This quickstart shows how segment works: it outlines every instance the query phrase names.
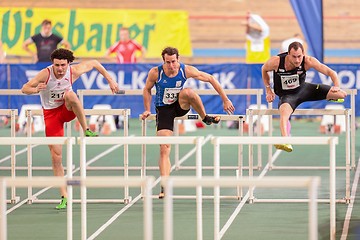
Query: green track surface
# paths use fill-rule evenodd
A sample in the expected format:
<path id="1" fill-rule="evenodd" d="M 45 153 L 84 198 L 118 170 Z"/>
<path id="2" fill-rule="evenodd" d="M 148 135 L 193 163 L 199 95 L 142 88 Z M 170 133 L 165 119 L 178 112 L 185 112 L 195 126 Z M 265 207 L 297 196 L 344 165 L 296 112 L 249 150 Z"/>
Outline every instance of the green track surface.
<path id="1" fill-rule="evenodd" d="M 308 205 L 304 203 L 246 203 L 222 239 L 281 239 L 302 240 L 308 238 Z M 66 239 L 66 211 L 59 211 L 55 210 L 56 203 L 35 203 L 30 205 L 25 204 L 8 214 L 7 218 L 8 226 L 8 240 L 17 240 Z M 143 205 L 141 199 L 122 214 L 95 239 L 143 239 Z M 276 166 L 329 166 L 329 151 L 328 146 L 304 146 L 296 145 L 292 153 L 281 153 L 275 163 Z M 196 239 L 196 205 L 195 200 L 186 199 L 182 200 L 176 199 L 174 203 L 174 239 Z M 115 214 L 126 206 L 118 203 L 103 203 L 99 204 L 87 203 L 88 237 L 96 231 Z M 319 190 L 319 198 L 329 198 L 329 170 L 271 170 L 265 176 L 321 176 L 321 186 Z M 257 199 L 272 198 L 280 199 L 293 198 L 307 198 L 307 190 L 281 189 L 257 189 L 254 194 Z M 292 121 L 292 136 L 322 136 L 319 131 L 320 122 L 316 120 L 300 119 Z M 154 198 L 153 203 L 153 239 L 163 239 L 163 207 L 164 201 Z M 227 128 L 223 122 L 220 127 L 209 126 L 184 135 L 188 136 L 237 136 L 237 130 Z M 213 239 L 213 200 L 203 200 L 203 215 L 204 239 Z M 318 210 L 319 239 L 329 239 L 329 203 L 319 203 Z M 351 218 L 348 239 L 360 239 L 360 216 L 359 191 L 357 191 Z M 123 166 L 123 148 L 120 147 L 92 164 L 91 166 Z M 33 149 L 33 166 L 51 166 L 50 156 L 48 146 L 38 146 Z M 123 198 L 124 189 L 88 189 L 88 198 Z M 222 146 L 221 151 L 221 166 L 237 166 L 237 146 Z M 233 199 L 221 200 L 220 210 L 221 214 L 220 222 L 222 227 L 239 204 L 239 200 Z M 348 205 L 339 202 L 336 206 L 337 239 L 340 239 Z M 345 166 L 345 133 L 333 135 L 339 137 L 339 144 L 336 149 L 336 156 L 337 166 Z M 81 213 L 80 204 L 74 204 L 73 218 L 74 222 L 73 233 L 74 239 L 80 239 L 81 229 L 80 217 Z M 345 196 L 345 170 L 337 170 L 336 198 L 340 199 Z M 141 146 L 129 146 L 130 166 L 141 166 Z M 213 146 L 209 141 L 203 148 L 203 166 L 213 166 Z M 148 166 L 157 166 L 159 147 L 150 145 L 147 148 L 147 158 Z M 123 171 L 108 170 L 104 171 L 94 170 L 86 172 L 88 176 L 123 176 Z M 87 148 L 87 160 L 90 160 L 112 146 L 105 146 L 92 146 Z M 141 136 L 140 122 L 136 119 L 130 119 L 129 135 Z M 57 189 L 51 189 L 40 195 L 39 199 L 61 199 Z M 174 176 L 195 176 L 195 170 L 180 169 L 171 173 Z M 175 189 L 175 195 L 190 195 L 195 194 L 195 189 Z M 79 168 L 79 145 L 75 145 L 73 150 L 74 164 Z M 10 154 L 10 146 L 0 146 L 0 160 L 4 158 Z M 52 171 L 42 170 L 33 170 L 33 176 L 52 176 Z M 17 156 L 17 166 L 26 166 L 26 152 Z M 221 195 L 236 195 L 236 189 L 221 189 Z M 182 145 L 180 149 L 180 158 L 194 147 Z M 195 155 L 184 161 L 184 166 L 195 166 Z M 17 189 L 17 194 L 22 200 L 26 199 L 27 189 Z M 221 176 L 235 176 L 235 170 L 221 170 Z M 130 195 L 134 198 L 138 196 L 141 191 L 137 188 L 130 188 Z M 148 135 L 155 135 L 155 130 L 154 122 L 150 122 L 148 129 Z M 10 128 L 0 128 L 0 136 L 10 136 Z M 263 146 L 262 150 L 263 166 L 267 161 L 267 147 Z M 273 136 L 279 136 L 278 120 L 275 118 Z M 360 148 L 359 141 L 356 141 L 356 164 L 358 163 Z M 248 164 L 248 150 L 246 145 L 244 149 L 244 165 Z M 147 174 L 157 178 L 160 173 L 156 170 L 148 170 Z M 0 176 L 10 176 L 10 170 L 0 170 Z M 203 170 L 203 176 L 213 176 L 213 170 Z M 129 175 L 140 176 L 140 170 L 131 170 Z M 27 172 L 23 170 L 17 170 L 17 176 L 26 176 Z M 74 197 L 79 198 L 80 190 L 74 187 Z M 0 167 L 10 166 L 10 161 L 0 162 Z M 212 195 L 212 189 L 204 189 L 204 195 Z M 116 136 L 123 136 L 123 131 L 119 130 L 111 135 Z M 355 170 L 351 170 L 351 185 L 352 187 Z M 174 164 L 174 147 L 170 158 Z M 254 175 L 259 175 L 263 169 L 254 171 Z M 160 187 L 156 186 L 153 190 L 156 195 Z M 7 208 L 11 209 L 14 205 L 8 203 Z M 26 146 L 18 146 L 16 150 L 20 150 Z M 8 200 L 10 197 L 10 188 L 7 192 Z M 43 133 L 38 133 L 34 136 L 43 136 Z M 33 189 L 34 194 L 41 189 Z M 64 165 L 66 153 L 64 150 Z M 244 171 L 245 177 L 249 171 Z"/>

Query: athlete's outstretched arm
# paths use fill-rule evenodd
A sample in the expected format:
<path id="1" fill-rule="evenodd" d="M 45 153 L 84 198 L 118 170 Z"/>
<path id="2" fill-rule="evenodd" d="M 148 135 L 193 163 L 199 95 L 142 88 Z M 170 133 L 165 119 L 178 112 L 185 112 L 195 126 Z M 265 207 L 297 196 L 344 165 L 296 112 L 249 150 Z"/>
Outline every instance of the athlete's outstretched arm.
<path id="1" fill-rule="evenodd" d="M 23 85 L 21 91 L 25 94 L 36 94 L 40 92 L 41 90 L 45 90 L 46 89 L 46 85 L 45 83 L 49 75 L 49 73 L 48 69 L 44 68 L 46 69 L 41 70 L 35 77 Z"/>
<path id="2" fill-rule="evenodd" d="M 307 70 L 311 68 L 313 68 L 323 74 L 330 77 L 332 80 L 335 87 L 339 87 L 340 85 L 337 75 L 337 73 L 326 65 L 322 63 L 319 62 L 316 58 L 308 56 L 306 56 L 305 63 L 305 69 Z"/>
<path id="3" fill-rule="evenodd" d="M 145 86 L 143 90 L 143 95 L 144 111 L 142 115 L 142 119 L 144 120 L 145 119 L 151 114 L 150 109 L 151 111 L 151 101 L 152 97 L 151 94 L 151 90 L 155 84 L 157 79 L 158 74 L 158 70 L 156 66 L 149 71 Z"/>
<path id="4" fill-rule="evenodd" d="M 117 93 L 119 90 L 118 84 L 114 81 L 108 72 L 103 66 L 101 63 L 96 60 L 90 60 L 88 61 L 84 61 L 78 64 L 72 66 L 73 82 L 75 82 L 82 74 L 90 71 L 94 68 L 99 71 L 99 73 L 103 75 L 108 82 L 111 90 L 113 93 Z"/>
<path id="5" fill-rule="evenodd" d="M 262 73 L 262 77 L 265 87 L 266 94 L 266 98 L 267 102 L 273 102 L 275 98 L 275 95 L 273 91 L 272 90 L 270 83 L 270 77 L 268 73 L 270 71 L 272 71 L 277 70 L 279 63 L 279 59 L 281 59 L 277 56 L 275 56 L 271 58 L 266 62 L 265 62 L 261 69 Z"/>
<path id="6" fill-rule="evenodd" d="M 218 93 L 222 99 L 224 107 L 224 110 L 229 114 L 233 114 L 235 110 L 235 108 L 218 81 L 211 75 L 205 72 L 201 71 L 200 71 L 196 68 L 194 66 L 186 65 L 185 69 L 186 77 L 189 78 L 193 78 L 201 81 L 210 83 Z"/>

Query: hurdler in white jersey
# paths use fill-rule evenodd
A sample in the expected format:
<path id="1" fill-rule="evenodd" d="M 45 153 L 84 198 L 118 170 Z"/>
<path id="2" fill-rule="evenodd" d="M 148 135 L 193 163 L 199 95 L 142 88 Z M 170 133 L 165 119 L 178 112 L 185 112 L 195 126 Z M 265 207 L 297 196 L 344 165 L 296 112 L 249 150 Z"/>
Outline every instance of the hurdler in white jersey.
<path id="1" fill-rule="evenodd" d="M 44 109 L 53 109 L 59 107 L 64 104 L 64 97 L 65 93 L 69 91 L 73 91 L 72 87 L 72 83 L 71 66 L 68 67 L 65 74 L 62 78 L 58 79 L 56 77 L 54 73 L 53 68 L 52 66 L 48 66 L 47 69 L 49 73 L 48 80 L 47 78 L 46 85 L 47 85 L 46 90 L 40 91 L 40 93 L 41 103 Z"/>
<path id="2" fill-rule="evenodd" d="M 30 81 L 23 85 L 22 90 L 23 94 L 33 94 L 40 93 L 44 116 L 45 126 L 45 135 L 48 137 L 57 137 L 64 136 L 64 123 L 73 120 L 76 116 L 86 137 L 94 137 L 98 135 L 88 129 L 87 123 L 83 107 L 77 96 L 72 89 L 72 84 L 83 74 L 90 71 L 95 68 L 109 82 L 109 87 L 113 93 L 117 93 L 119 89 L 117 84 L 103 66 L 96 60 L 89 60 L 70 66 L 75 58 L 72 51 L 60 48 L 54 51 L 51 55 L 52 65 L 43 69 Z M 54 175 L 64 177 L 64 172 L 62 161 L 62 145 L 49 145 L 52 160 L 52 164 Z M 60 188 L 61 200 L 60 204 L 55 207 L 59 210 L 65 209 L 67 205 L 67 195 L 66 186 Z"/>

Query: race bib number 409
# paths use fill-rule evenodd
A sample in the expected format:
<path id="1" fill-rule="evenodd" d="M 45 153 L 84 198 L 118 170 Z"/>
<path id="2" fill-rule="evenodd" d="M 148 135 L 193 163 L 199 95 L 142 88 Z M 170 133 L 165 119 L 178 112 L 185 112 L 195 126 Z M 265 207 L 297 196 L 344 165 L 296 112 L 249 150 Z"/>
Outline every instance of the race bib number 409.
<path id="1" fill-rule="evenodd" d="M 299 75 L 295 74 L 293 75 L 282 75 L 281 78 L 282 89 L 285 90 L 294 89 L 299 87 L 300 86 L 299 81 Z"/>
<path id="2" fill-rule="evenodd" d="M 181 90 L 181 88 L 166 88 L 164 89 L 163 102 L 165 104 L 171 104 L 175 102 L 178 98 L 178 95 Z"/>

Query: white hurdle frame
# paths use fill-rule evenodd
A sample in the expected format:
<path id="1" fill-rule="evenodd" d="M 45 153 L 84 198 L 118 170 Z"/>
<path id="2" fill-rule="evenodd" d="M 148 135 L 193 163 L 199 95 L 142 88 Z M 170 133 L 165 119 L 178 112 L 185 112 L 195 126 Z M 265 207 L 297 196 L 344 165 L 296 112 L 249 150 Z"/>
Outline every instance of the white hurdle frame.
<path id="1" fill-rule="evenodd" d="M 80 145 L 80 165 L 81 171 L 80 175 L 84 178 L 86 177 L 86 145 L 98 145 L 119 144 L 136 145 L 149 144 L 153 145 L 166 144 L 196 144 L 196 176 L 201 177 L 202 175 L 202 145 L 204 138 L 202 137 L 139 137 L 135 137 L 130 136 L 126 137 L 106 137 L 88 138 L 82 137 L 78 138 L 78 142 Z M 123 203 L 128 204 L 132 199 L 129 195 L 129 191 L 128 187 L 125 187 L 124 192 L 124 196 Z M 124 167 L 124 177 L 127 178 L 129 177 L 129 168 L 128 161 Z M 141 177 L 145 177 L 146 171 L 142 170 L 141 173 Z M 86 189 L 85 191 L 80 194 L 86 194 Z"/>
<path id="2" fill-rule="evenodd" d="M 351 165 L 350 161 L 351 156 L 350 151 L 351 153 L 350 144 L 351 146 L 350 125 L 350 109 L 296 109 L 292 115 L 298 116 L 299 115 L 307 115 L 311 116 L 322 115 L 345 115 L 345 127 L 346 131 L 345 134 L 346 138 L 345 151 L 345 167 L 337 167 L 337 169 L 345 169 L 346 173 L 346 187 L 345 202 L 348 203 L 350 202 L 350 175 Z M 249 117 L 249 126 L 251 126 L 249 131 L 249 135 L 253 135 L 252 129 L 253 121 L 253 115 L 268 115 L 272 116 L 281 114 L 278 109 L 259 109 L 261 110 L 253 109 L 248 109 L 247 113 Z M 268 163 L 270 169 L 310 169 L 314 170 L 325 169 L 329 169 L 329 167 L 324 167 L 316 166 L 312 167 L 308 166 L 298 166 L 286 167 L 274 166 L 272 163 L 272 144 L 268 146 Z M 261 167 L 261 157 L 258 156 L 258 167 Z M 269 131 L 269 136 L 272 136 L 272 131 Z M 249 144 L 249 150 L 253 147 Z M 272 129 L 272 126 L 269 127 Z"/>
<path id="3" fill-rule="evenodd" d="M 220 192 L 215 190 L 221 187 L 237 187 L 242 186 L 251 187 L 253 186 L 271 188 L 269 187 L 296 188 L 307 188 L 308 190 L 309 213 L 308 218 L 308 229 L 309 227 L 308 239 L 313 240 L 318 240 L 318 221 L 317 204 L 318 188 L 320 184 L 320 177 L 268 177 L 260 179 L 261 178 L 246 178 L 224 177 L 220 178 L 216 177 L 204 177 L 200 178 L 194 177 L 170 177 L 162 179 L 162 184 L 165 188 L 166 191 L 164 207 L 164 239 L 173 240 L 173 188 L 178 187 L 195 187 L 200 190 L 204 187 L 214 188 L 214 239 L 216 240 L 220 240 L 224 234 L 220 229 Z M 197 208 L 196 213 L 197 225 L 197 240 L 203 240 L 202 209 L 202 191 L 198 191 L 199 193 L 196 197 L 196 202 Z"/>
<path id="4" fill-rule="evenodd" d="M 73 150 L 72 146 L 74 143 L 75 139 L 70 137 L 53 137 L 49 138 L 43 137 L 2 137 L 0 140 L 0 145 L 28 145 L 31 150 L 31 145 L 52 145 L 56 144 L 61 145 L 66 145 L 67 153 L 67 164 L 71 164 L 71 165 L 67 165 L 67 172 L 70 176 L 72 173 L 72 149 Z M 33 189 L 29 185 L 27 193 L 28 193 L 27 202 L 28 204 L 32 204 L 36 200 L 33 196 Z M 32 178 L 31 162 L 28 161 L 28 174 L 27 178 Z M 15 175 L 10 176 L 15 180 Z M 10 202 L 14 201 L 13 195 Z M 16 162 L 15 154 L 14 153 L 13 157 Z M 14 170 L 15 166 L 12 170 L 12 174 Z"/>
<path id="5" fill-rule="evenodd" d="M 11 137 L 15 137 L 16 135 L 15 127 L 16 123 L 15 124 L 16 117 L 18 114 L 18 110 L 16 109 L 0 109 L 0 115 L 10 116 L 10 121 L 11 131 L 10 129 L 11 134 L 10 135 Z M 16 145 L 12 144 L 11 147 L 10 151 L 11 155 L 10 159 L 11 163 L 11 177 L 15 178 L 16 176 L 15 166 L 16 164 Z M 10 198 L 11 203 L 16 203 L 18 200 L 19 202 L 19 197 L 16 196 L 16 189 L 17 188 L 13 187 L 11 189 L 11 200 Z"/>
<path id="6" fill-rule="evenodd" d="M 238 132 L 239 136 L 243 136 L 243 127 L 245 119 L 245 116 L 241 115 L 235 115 L 217 114 L 221 119 L 221 121 L 239 121 L 239 127 Z M 179 136 L 179 132 L 178 123 L 179 120 L 202 120 L 198 114 L 187 114 L 180 117 L 176 117 L 174 120 L 174 136 Z M 174 158 L 175 160 L 175 170 L 186 169 L 194 169 L 197 167 L 189 166 L 181 166 L 179 159 L 179 144 L 175 144 Z M 152 120 L 156 120 L 156 114 L 150 114 L 144 121 L 141 114 L 139 118 L 142 122 L 142 136 L 147 136 L 147 121 Z M 239 144 L 238 149 L 238 166 L 232 167 L 225 167 L 222 169 L 239 169 L 243 162 L 243 146 Z M 147 167 L 146 160 L 146 146 L 145 143 L 142 147 L 142 165 L 145 166 L 142 171 L 146 171 Z M 213 169 L 213 167 L 203 167 L 203 169 Z M 209 114 L 211 116 L 215 114 Z"/>
<path id="7" fill-rule="evenodd" d="M 351 169 L 352 167 L 355 171 L 356 165 L 356 155 L 355 157 L 356 149 L 355 139 L 356 137 L 356 112 L 355 103 L 356 103 L 355 99 L 355 95 L 357 95 L 357 89 L 344 89 L 344 91 L 348 94 L 350 94 L 350 100 L 351 118 L 350 124 L 351 128 Z"/>
<path id="8" fill-rule="evenodd" d="M 8 186 L 13 187 L 46 187 L 50 185 L 54 187 L 58 187 L 67 186 L 68 190 L 67 221 L 67 240 L 73 240 L 73 201 L 72 186 L 79 186 L 80 188 L 95 187 L 93 188 L 106 187 L 110 188 L 113 187 L 140 187 L 144 189 L 143 201 L 144 225 L 143 232 L 144 230 L 144 240 L 153 240 L 152 199 L 152 186 L 154 181 L 153 177 L 142 178 L 138 177 L 122 178 L 124 177 L 101 177 L 73 178 L 51 177 L 35 177 L 31 178 L 23 177 L 11 178 L 8 177 L 4 178 L 0 178 L 0 240 L 7 240 L 7 222 L 6 199 L 6 189 Z M 86 240 L 87 238 L 86 199 L 86 195 L 81 195 L 81 240 Z"/>
<path id="9" fill-rule="evenodd" d="M 120 115 L 124 116 L 124 136 L 128 136 L 129 133 L 128 128 L 128 124 L 130 112 L 130 109 L 84 109 L 85 115 Z M 26 128 L 28 137 L 32 137 L 31 129 L 31 125 L 28 124 L 33 116 L 43 116 L 43 111 L 39 109 L 26 109 L 27 124 Z M 35 170 L 52 170 L 52 167 L 32 167 L 32 150 L 31 146 L 28 146 L 28 167 L 17 167 L 14 169 L 19 170 L 24 170 L 28 169 L 28 171 Z M 71 122 L 66 122 L 67 130 L 67 136 L 70 137 L 71 135 Z M 127 157 L 128 153 L 127 147 L 125 144 L 124 149 L 124 162 Z M 91 170 L 102 170 L 102 167 L 87 167 Z M 9 167 L 2 167 L 1 169 L 5 170 Z M 80 135 L 82 136 L 84 132 L 80 131 Z M 31 169 L 28 168 L 31 166 Z"/>
<path id="10" fill-rule="evenodd" d="M 259 144 L 283 144 L 306 145 L 329 145 L 329 152 L 330 157 L 329 162 L 330 168 L 329 172 L 330 206 L 330 234 L 331 240 L 335 240 L 336 232 L 336 149 L 335 147 L 338 143 L 338 137 L 215 137 L 211 140 L 214 146 L 214 178 L 220 178 L 220 145 L 227 145 L 244 144 L 248 145 Z M 249 187 L 249 202 L 251 203 L 255 202 L 255 199 L 253 193 L 255 187 Z M 249 157 L 249 177 L 252 178 L 253 176 L 253 163 L 252 158 Z M 220 194 L 220 190 L 218 187 L 214 189 L 215 194 Z M 256 202 L 260 202 L 261 200 L 257 199 L 256 198 Z M 249 155 L 253 153 L 249 152 Z M 301 202 L 300 198 L 298 201 Z"/>

